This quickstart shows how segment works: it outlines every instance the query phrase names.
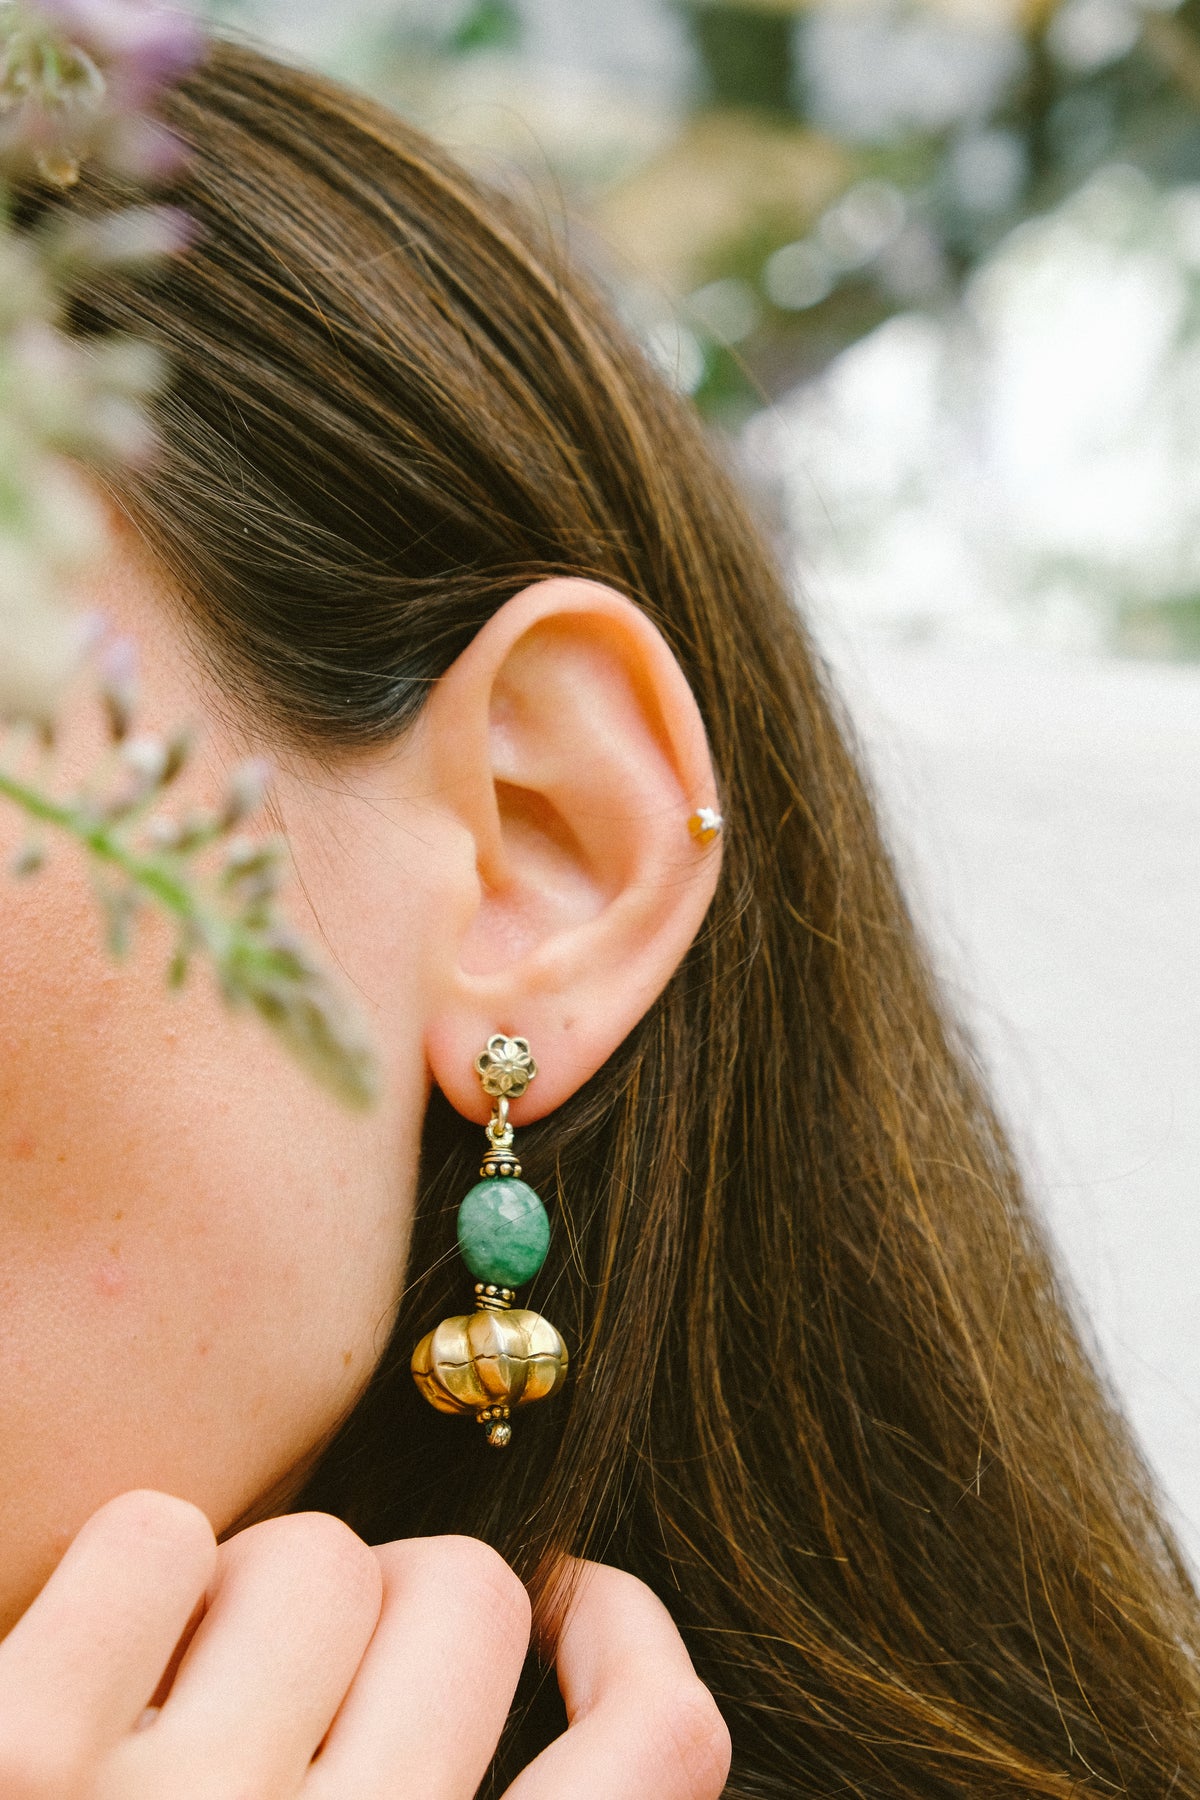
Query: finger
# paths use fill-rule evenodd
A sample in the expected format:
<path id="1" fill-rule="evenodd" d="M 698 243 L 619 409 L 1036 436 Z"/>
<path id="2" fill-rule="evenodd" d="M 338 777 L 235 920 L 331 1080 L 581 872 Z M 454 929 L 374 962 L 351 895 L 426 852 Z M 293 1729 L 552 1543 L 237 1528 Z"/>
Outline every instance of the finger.
<path id="1" fill-rule="evenodd" d="M 140 1490 L 121 1495 L 96 1511 L 81 1529 L 39 1595 L 0 1646 L 0 1793 L 16 1792 L 39 1760 L 66 1772 L 85 1770 L 132 1728 L 155 1691 L 165 1666 L 203 1596 L 218 1556 L 212 1528 L 199 1509 L 170 1495 Z"/>
<path id="2" fill-rule="evenodd" d="M 538 1756 L 507 1790 L 504 1800 L 602 1800 L 718 1800 L 730 1767 L 730 1735 L 711 1695 L 697 1677 L 685 1647 L 667 1611 L 644 1584 L 624 1572 L 594 1564 L 575 1564 L 570 1567 L 560 1624 L 551 1627 L 558 1677 L 570 1723 L 567 1731 Z"/>
<path id="3" fill-rule="evenodd" d="M 275 1518 L 244 1530 L 221 1547 L 211 1603 L 189 1646 L 159 1715 L 117 1752 L 109 1784 L 114 1795 L 170 1794 L 173 1800 L 247 1793 L 295 1793 L 351 1682 L 379 1617 L 382 1585 L 377 1557 L 350 1529 L 329 1515 L 310 1513 Z"/>
<path id="4" fill-rule="evenodd" d="M 384 1577 L 384 1601 L 379 1625 L 345 1702 L 302 1790 L 303 1800 L 471 1800 L 488 1768 L 511 1703 L 528 1644 L 531 1608 L 523 1585 L 499 1555 L 477 1539 L 451 1536 L 406 1540 L 377 1549 Z"/>

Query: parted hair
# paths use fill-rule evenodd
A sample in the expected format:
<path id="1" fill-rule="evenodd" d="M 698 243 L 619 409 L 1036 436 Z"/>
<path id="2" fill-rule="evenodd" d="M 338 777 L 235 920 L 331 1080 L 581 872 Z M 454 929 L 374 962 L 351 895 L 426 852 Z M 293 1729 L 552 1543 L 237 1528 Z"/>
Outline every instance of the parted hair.
<path id="1" fill-rule="evenodd" d="M 453 1530 L 487 1538 L 539 1593 L 562 1551 L 624 1565 L 664 1598 L 733 1732 L 730 1796 L 1005 1797 L 1200 1796 L 1200 1611 L 1145 1465 L 1074 1316 L 969 1047 L 942 1004 L 895 874 L 834 693 L 759 528 L 690 407 L 656 373 L 556 236 L 384 107 L 243 44 L 217 43 L 168 104 L 191 154 L 174 193 L 199 226 L 195 246 L 152 280 L 111 277 L 79 306 L 78 329 L 134 329 L 163 346 L 174 376 L 158 407 L 161 454 L 113 490 L 159 566 L 198 645 L 258 727 L 331 759 L 402 735 L 440 675 L 505 598 L 539 577 L 577 573 L 612 584 L 649 614 L 677 655 L 702 711 L 729 820 L 720 886 L 705 925 L 667 990 L 585 1090 L 521 1138 L 526 1175 L 552 1203 L 555 1243 L 529 1302 L 558 1323 L 573 1350 L 567 1391 L 529 1414 L 504 1455 L 423 1404 L 407 1372 L 412 1342 L 463 1299 L 453 1213 L 476 1174 L 478 1135 L 435 1094 L 426 1122 L 415 1231 L 394 1334 L 365 1393 L 310 1475 L 301 1502 L 337 1512 L 368 1539 Z M 533 1669 L 494 1770 L 497 1784 L 553 1730 L 554 1701 Z M 112 193 L 86 178 L 68 205 L 100 205 Z"/>

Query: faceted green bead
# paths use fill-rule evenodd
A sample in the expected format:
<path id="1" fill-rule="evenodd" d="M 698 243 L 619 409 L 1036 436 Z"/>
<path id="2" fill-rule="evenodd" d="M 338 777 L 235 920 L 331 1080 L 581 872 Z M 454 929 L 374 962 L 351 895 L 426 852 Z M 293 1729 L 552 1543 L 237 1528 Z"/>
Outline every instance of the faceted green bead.
<path id="1" fill-rule="evenodd" d="M 460 1205 L 457 1228 L 460 1250 L 469 1270 L 477 1280 L 514 1288 L 531 1279 L 542 1266 L 549 1247 L 550 1227 L 544 1205 L 535 1191 L 520 1179 L 499 1177 L 482 1180 L 470 1189 Z"/>

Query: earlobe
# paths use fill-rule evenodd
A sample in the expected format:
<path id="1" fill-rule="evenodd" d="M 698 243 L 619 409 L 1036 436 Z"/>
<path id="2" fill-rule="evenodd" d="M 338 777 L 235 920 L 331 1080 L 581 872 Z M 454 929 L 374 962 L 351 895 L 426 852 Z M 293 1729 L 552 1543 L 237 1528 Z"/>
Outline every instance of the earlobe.
<path id="1" fill-rule="evenodd" d="M 518 1103 L 517 1116 L 526 1123 L 559 1105 L 611 1055 L 677 969 L 704 918 L 720 869 L 717 831 L 690 823 L 699 812 L 718 817 L 714 778 L 702 723 L 684 674 L 659 631 L 632 602 L 607 587 L 581 579 L 555 578 L 525 589 L 501 607 L 438 684 L 426 708 L 426 743 L 442 803 L 452 808 L 474 851 L 457 906 L 449 906 L 439 942 L 439 978 L 431 985 L 426 1037 L 431 1073 L 453 1104 L 471 1118 L 482 1116 L 472 1060 L 492 1032 L 501 1030 L 531 1039 L 542 1073 L 536 1089 Z"/>

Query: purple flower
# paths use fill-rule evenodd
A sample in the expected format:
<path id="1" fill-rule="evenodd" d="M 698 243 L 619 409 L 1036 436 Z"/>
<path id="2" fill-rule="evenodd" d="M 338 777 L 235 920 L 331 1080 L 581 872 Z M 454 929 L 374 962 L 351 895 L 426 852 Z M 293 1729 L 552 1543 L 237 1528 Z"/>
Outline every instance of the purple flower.
<path id="1" fill-rule="evenodd" d="M 197 21 L 184 11 L 170 9 L 141 0 L 32 0 L 22 8 L 32 20 L 40 20 L 60 39 L 85 51 L 104 72 L 123 105 L 143 108 L 196 63 L 202 51 L 202 35 Z"/>
<path id="2" fill-rule="evenodd" d="M 204 41 L 198 23 L 186 13 L 138 0 L 10 0 L 0 7 L 0 166 L 18 174 L 32 168 L 55 185 L 67 186 L 77 179 L 81 162 L 90 157 L 126 175 L 145 180 L 166 177 L 179 159 L 174 139 L 150 115 L 161 92 L 197 61 Z"/>

